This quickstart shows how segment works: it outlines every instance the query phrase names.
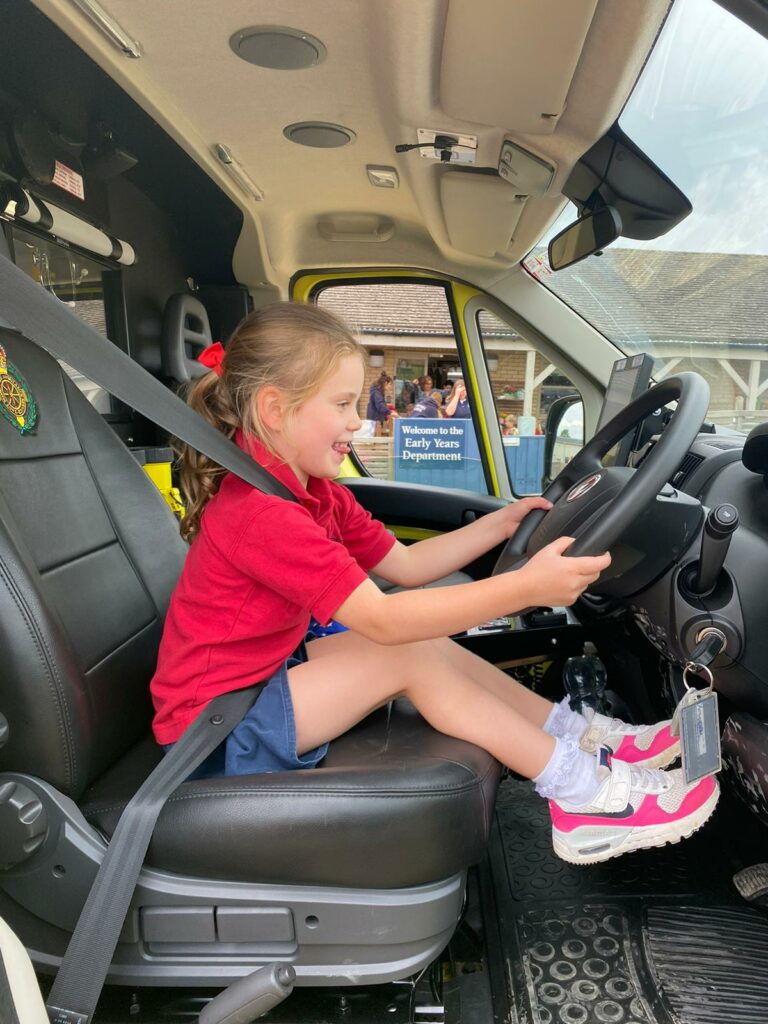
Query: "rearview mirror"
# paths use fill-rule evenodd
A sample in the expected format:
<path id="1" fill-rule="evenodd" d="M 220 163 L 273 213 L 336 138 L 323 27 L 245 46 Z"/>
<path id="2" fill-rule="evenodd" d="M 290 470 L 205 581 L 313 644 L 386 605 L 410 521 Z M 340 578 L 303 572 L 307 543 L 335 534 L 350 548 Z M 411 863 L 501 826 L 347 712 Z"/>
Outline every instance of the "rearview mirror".
<path id="1" fill-rule="evenodd" d="M 622 224 L 620 215 L 614 207 L 607 206 L 584 216 L 566 228 L 550 241 L 548 250 L 549 264 L 553 271 L 563 269 L 601 250 L 621 236 Z"/>

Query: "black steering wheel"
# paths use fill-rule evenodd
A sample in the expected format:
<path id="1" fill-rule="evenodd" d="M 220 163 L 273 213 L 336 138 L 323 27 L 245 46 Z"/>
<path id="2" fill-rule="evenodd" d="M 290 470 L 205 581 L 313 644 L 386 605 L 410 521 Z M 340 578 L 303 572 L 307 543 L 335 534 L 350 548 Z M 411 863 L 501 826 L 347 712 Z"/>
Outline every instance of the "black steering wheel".
<path id="1" fill-rule="evenodd" d="M 576 540 L 566 552 L 567 556 L 597 555 L 610 549 L 628 528 L 649 506 L 677 469 L 700 429 L 709 405 L 709 385 L 698 373 L 684 372 L 668 378 L 642 394 L 604 426 L 580 452 L 565 466 L 542 495 L 554 504 L 550 511 L 535 510 L 526 517 L 506 544 L 494 568 L 493 575 L 515 569 L 544 546 L 562 536 L 575 536 Z M 660 438 L 637 469 L 603 466 L 601 460 L 624 435 L 651 413 L 676 398 L 679 405 Z"/>

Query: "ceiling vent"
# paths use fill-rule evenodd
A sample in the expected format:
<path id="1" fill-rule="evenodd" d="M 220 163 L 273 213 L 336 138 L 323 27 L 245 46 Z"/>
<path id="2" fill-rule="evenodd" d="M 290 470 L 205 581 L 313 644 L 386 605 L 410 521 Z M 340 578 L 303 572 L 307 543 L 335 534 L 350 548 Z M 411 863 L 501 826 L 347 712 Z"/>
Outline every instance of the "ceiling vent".
<path id="1" fill-rule="evenodd" d="M 238 57 L 254 65 L 264 68 L 289 71 L 302 70 L 318 65 L 326 58 L 326 47 L 315 37 L 303 31 L 283 26 L 254 26 L 237 31 L 229 40 L 230 47 Z"/>

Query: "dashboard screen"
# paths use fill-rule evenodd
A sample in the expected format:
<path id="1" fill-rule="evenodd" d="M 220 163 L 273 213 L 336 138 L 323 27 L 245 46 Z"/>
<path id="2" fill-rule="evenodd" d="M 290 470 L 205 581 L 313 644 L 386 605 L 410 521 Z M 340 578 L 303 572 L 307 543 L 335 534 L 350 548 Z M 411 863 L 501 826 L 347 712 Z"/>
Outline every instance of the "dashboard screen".
<path id="1" fill-rule="evenodd" d="M 599 418 L 597 429 L 599 430 L 639 395 L 647 389 L 649 383 L 654 360 L 649 354 L 644 353 L 621 358 L 614 363 Z M 637 429 L 632 429 L 621 441 L 614 451 L 616 455 L 609 461 L 614 465 L 626 465 Z"/>

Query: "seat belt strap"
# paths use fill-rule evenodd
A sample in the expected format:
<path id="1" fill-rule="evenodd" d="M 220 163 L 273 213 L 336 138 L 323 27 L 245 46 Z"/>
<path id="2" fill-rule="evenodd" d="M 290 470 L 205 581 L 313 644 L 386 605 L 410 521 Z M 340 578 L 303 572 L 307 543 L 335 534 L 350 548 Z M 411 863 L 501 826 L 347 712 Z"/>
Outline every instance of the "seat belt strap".
<path id="1" fill-rule="evenodd" d="M 47 1008 L 51 1024 L 88 1024 L 95 1008 L 116 947 L 157 819 L 168 797 L 225 738 L 247 713 L 259 694 L 259 686 L 226 693 L 214 699 L 187 729 L 141 786 L 122 813 L 81 913 L 48 998 Z"/>
<path id="2" fill-rule="evenodd" d="M 0 254 L 0 314 L 7 324 L 56 358 L 60 359 L 149 419 L 264 493 L 293 501 L 297 500 L 284 484 L 265 470 L 169 389 L 82 320 L 66 305 L 33 280 L 6 257 Z"/>

